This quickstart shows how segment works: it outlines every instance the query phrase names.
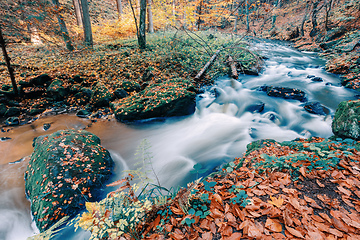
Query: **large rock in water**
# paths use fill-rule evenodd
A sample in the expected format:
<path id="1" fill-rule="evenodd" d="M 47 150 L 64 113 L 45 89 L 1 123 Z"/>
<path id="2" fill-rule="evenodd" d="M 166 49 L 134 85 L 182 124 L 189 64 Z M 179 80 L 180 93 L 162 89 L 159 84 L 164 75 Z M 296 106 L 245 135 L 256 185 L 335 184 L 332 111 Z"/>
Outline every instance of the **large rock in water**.
<path id="1" fill-rule="evenodd" d="M 297 100 L 303 102 L 307 101 L 306 100 L 306 93 L 303 91 L 299 89 L 283 87 L 266 86 L 262 86 L 258 89 L 261 91 L 267 92 L 266 93 L 267 95 L 273 97 L 278 97 L 286 99 L 290 99 Z"/>
<path id="2" fill-rule="evenodd" d="M 140 92 L 125 98 L 117 100 L 111 104 L 112 109 L 114 110 L 115 116 L 120 122 L 126 122 L 161 117 L 182 116 L 194 113 L 196 103 L 195 98 L 196 96 L 195 89 L 189 81 L 181 79 L 176 79 L 172 80 L 169 80 L 165 82 L 151 85 Z"/>
<path id="3" fill-rule="evenodd" d="M 340 103 L 336 111 L 332 124 L 332 130 L 335 135 L 340 137 L 347 138 L 351 138 L 356 140 L 360 140 L 360 100 L 355 100 L 353 101 L 345 101 Z"/>
<path id="4" fill-rule="evenodd" d="M 86 131 L 66 130 L 56 132 L 52 134 L 39 137 L 34 140 L 34 150 L 25 174 L 25 188 L 26 194 L 31 202 L 31 211 L 37 226 L 41 232 L 46 230 L 63 217 L 66 216 L 74 216 L 85 207 L 85 201 L 96 201 L 101 187 L 111 174 L 113 166 L 113 161 L 108 151 L 100 145 L 100 139 L 96 136 Z"/>

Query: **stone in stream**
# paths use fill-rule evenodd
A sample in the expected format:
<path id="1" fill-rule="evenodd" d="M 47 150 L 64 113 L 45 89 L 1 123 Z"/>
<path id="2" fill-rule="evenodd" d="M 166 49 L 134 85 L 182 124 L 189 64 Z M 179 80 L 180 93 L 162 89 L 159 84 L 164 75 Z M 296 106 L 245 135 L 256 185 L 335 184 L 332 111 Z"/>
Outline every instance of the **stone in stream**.
<path id="1" fill-rule="evenodd" d="M 310 102 L 305 104 L 304 108 L 307 112 L 319 115 L 328 115 L 330 111 L 330 110 L 321 104 L 322 103 L 316 102 Z"/>
<path id="2" fill-rule="evenodd" d="M 305 92 L 299 89 L 283 87 L 263 86 L 262 86 L 258 88 L 259 91 L 263 91 L 267 93 L 268 96 L 274 97 L 278 97 L 286 99 L 290 99 L 297 100 L 303 102 L 307 101 L 306 100 Z"/>
<path id="3" fill-rule="evenodd" d="M 344 101 L 339 104 L 334 117 L 332 124 L 332 130 L 334 134 L 339 137 L 346 138 L 351 138 L 356 140 L 360 140 L 360 100 L 354 100 L 352 101 Z"/>
<path id="4" fill-rule="evenodd" d="M 100 139 L 96 136 L 84 130 L 62 130 L 49 135 L 41 136 L 34 139 L 34 149 L 25 173 L 25 192 L 31 203 L 31 211 L 37 227 L 41 232 L 45 231 L 64 216 L 74 216 L 85 208 L 85 202 L 90 201 L 96 201 L 101 197 L 99 193 L 105 181 L 110 177 L 114 164 L 108 151 L 100 145 Z"/>
<path id="5" fill-rule="evenodd" d="M 122 122 L 127 122 L 152 118 L 179 116 L 188 115 L 194 113 L 196 103 L 195 98 L 197 94 L 191 90 L 195 89 L 189 81 L 180 78 L 178 79 L 173 79 L 150 85 L 142 91 L 125 98 L 117 100 L 111 103 L 111 107 L 113 110 L 117 119 Z"/>
<path id="6" fill-rule="evenodd" d="M 6 119 L 4 123 L 5 123 L 6 126 L 15 126 L 20 124 L 20 121 L 18 117 L 10 117 Z"/>
<path id="7" fill-rule="evenodd" d="M 246 107 L 245 111 L 251 112 L 254 113 L 259 113 L 263 111 L 265 106 L 265 103 L 261 102 L 254 104 Z"/>

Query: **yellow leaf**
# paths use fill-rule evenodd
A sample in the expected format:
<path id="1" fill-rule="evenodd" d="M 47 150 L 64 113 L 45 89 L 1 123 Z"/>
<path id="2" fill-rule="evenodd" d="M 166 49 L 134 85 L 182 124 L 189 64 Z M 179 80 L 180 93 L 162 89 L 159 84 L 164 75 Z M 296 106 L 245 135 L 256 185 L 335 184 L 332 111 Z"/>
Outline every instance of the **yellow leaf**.
<path id="1" fill-rule="evenodd" d="M 280 195 L 279 198 L 274 197 L 270 196 L 271 200 L 272 201 L 268 200 L 268 203 L 272 204 L 277 207 L 280 208 L 283 204 L 284 200 Z"/>

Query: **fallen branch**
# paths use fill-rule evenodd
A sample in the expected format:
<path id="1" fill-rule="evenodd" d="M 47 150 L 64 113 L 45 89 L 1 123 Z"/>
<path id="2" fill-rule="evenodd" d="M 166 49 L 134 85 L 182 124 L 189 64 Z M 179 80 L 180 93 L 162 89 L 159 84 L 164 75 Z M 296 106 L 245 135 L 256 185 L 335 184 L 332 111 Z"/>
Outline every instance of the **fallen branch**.
<path id="1" fill-rule="evenodd" d="M 204 74 L 211 65 L 215 60 L 216 58 L 219 54 L 221 50 L 220 48 L 219 50 L 217 50 L 214 54 L 202 69 L 195 77 L 195 80 L 197 80 L 201 79 Z"/>
<path id="2" fill-rule="evenodd" d="M 233 58 L 229 55 L 228 58 L 227 62 L 231 70 L 231 77 L 235 79 L 238 79 L 238 75 L 236 67 L 236 64 Z"/>

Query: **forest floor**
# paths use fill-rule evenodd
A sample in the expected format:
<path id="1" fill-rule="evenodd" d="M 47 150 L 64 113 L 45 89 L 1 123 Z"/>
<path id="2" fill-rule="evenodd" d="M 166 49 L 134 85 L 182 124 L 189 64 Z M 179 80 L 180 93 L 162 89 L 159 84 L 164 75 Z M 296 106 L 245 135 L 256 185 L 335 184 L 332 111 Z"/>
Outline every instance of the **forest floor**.
<path id="1" fill-rule="evenodd" d="M 75 111 L 82 109 L 93 111 L 99 110 L 103 115 L 107 115 L 111 112 L 108 103 L 95 109 L 91 100 L 96 84 L 101 83 L 106 87 L 111 95 L 112 99 L 116 98 L 115 92 L 119 87 L 126 90 L 124 101 L 145 88 L 157 83 L 167 84 L 167 80 L 171 79 L 188 80 L 195 86 L 197 93 L 203 86 L 211 84 L 216 75 L 226 75 L 229 71 L 226 61 L 227 55 L 231 53 L 235 61 L 243 62 L 242 69 L 250 69 L 258 63 L 259 59 L 251 53 L 245 50 L 234 51 L 233 46 L 240 46 L 244 49 L 247 48 L 241 37 L 221 33 L 205 32 L 197 34 L 189 32 L 162 32 L 155 34 L 149 35 L 147 41 L 147 48 L 143 51 L 139 50 L 136 39 L 119 40 L 97 45 L 92 49 L 85 49 L 72 52 L 65 52 L 58 49 L 50 49 L 46 46 L 28 46 L 20 44 L 9 45 L 8 49 L 15 69 L 15 77 L 20 86 L 24 97 L 18 97 L 9 102 L 5 99 L 7 94 L 11 96 L 12 88 L 5 64 L 0 65 L 0 84 L 2 88 L 0 95 L 7 108 L 14 107 L 21 108 L 17 112 L 20 118 L 20 122 L 27 122 L 30 115 L 35 115 L 42 111 L 56 109 L 71 109 Z M 223 49 L 215 62 L 203 78 L 196 80 L 194 78 L 218 48 Z M 62 95 L 53 99 L 48 92 L 49 84 L 55 80 L 61 80 L 61 86 L 66 92 Z M 31 84 L 34 78 L 42 74 L 47 74 L 53 80 L 41 86 L 35 86 Z M 74 96 L 80 91 L 88 93 L 87 100 Z M 136 87 L 124 88 L 124 84 Z M 75 84 L 78 89 L 74 89 Z"/>

